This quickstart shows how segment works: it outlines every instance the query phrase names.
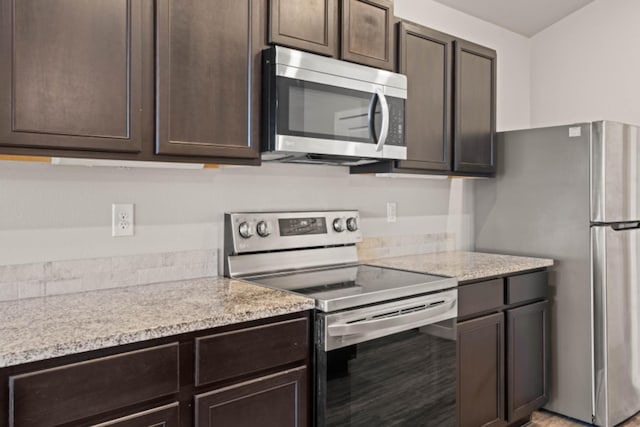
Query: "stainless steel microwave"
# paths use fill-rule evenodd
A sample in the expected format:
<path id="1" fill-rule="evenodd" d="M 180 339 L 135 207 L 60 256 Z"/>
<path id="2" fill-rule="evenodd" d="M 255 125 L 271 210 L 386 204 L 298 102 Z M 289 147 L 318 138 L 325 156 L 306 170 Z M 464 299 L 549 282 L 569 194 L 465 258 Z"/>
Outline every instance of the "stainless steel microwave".
<path id="1" fill-rule="evenodd" d="M 263 53 L 263 111 L 262 160 L 269 161 L 355 165 L 370 163 L 384 159 L 406 159 L 405 124 L 405 106 L 407 95 L 407 78 L 403 75 L 295 50 L 275 45 Z"/>

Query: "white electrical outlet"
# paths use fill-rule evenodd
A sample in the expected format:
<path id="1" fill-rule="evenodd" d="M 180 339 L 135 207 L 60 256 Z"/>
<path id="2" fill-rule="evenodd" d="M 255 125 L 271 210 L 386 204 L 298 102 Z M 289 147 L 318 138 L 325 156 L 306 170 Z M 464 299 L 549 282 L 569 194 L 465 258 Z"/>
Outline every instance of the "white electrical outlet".
<path id="1" fill-rule="evenodd" d="M 134 233 L 134 204 L 112 204 L 112 237 L 132 236 Z"/>
<path id="2" fill-rule="evenodd" d="M 397 203 L 395 202 L 387 202 L 387 222 L 396 222 L 397 218 Z"/>

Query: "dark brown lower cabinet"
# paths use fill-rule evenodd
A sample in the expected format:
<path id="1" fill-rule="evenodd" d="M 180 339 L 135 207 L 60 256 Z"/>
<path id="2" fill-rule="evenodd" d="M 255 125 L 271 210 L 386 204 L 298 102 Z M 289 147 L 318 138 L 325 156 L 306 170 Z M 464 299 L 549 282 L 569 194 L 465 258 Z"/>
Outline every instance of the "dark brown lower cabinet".
<path id="1" fill-rule="evenodd" d="M 505 369 L 504 364 L 504 316 L 500 313 L 458 323 L 458 370 L 460 378 L 459 387 L 458 405 L 459 411 L 458 416 L 460 427 L 501 426 L 506 425 L 503 403 L 505 399 L 504 380 Z"/>
<path id="2" fill-rule="evenodd" d="M 175 401 L 175 403 L 157 408 L 137 413 L 110 421 L 95 425 L 94 427 L 179 427 L 179 403 Z"/>
<path id="3" fill-rule="evenodd" d="M 508 394 L 507 399 L 508 417 L 511 421 L 528 417 L 531 412 L 546 403 L 548 389 L 547 385 L 549 330 L 549 304 L 547 300 L 506 311 L 508 342 L 507 352 Z"/>
<path id="4" fill-rule="evenodd" d="M 459 320 L 457 325 L 458 351 L 458 426 L 463 427 L 521 426 L 528 422 L 532 413 L 546 404 L 548 397 L 549 324 L 548 278 L 544 270 L 473 283 L 462 284 L 459 289 Z"/>
<path id="5" fill-rule="evenodd" d="M 307 425 L 307 419 L 306 406 L 302 404 L 307 393 L 307 370 L 304 366 L 292 370 L 263 377 L 195 396 L 196 427 L 252 427 L 256 426 L 267 427 L 299 427 Z"/>
<path id="6" fill-rule="evenodd" d="M 0 427 L 98 426 L 103 427 L 187 427 L 197 426 L 236 427 L 262 426 L 267 427 L 305 427 L 310 425 L 309 409 L 311 398 L 309 387 L 310 375 L 311 312 L 302 312 L 169 337 L 0 369 Z"/>

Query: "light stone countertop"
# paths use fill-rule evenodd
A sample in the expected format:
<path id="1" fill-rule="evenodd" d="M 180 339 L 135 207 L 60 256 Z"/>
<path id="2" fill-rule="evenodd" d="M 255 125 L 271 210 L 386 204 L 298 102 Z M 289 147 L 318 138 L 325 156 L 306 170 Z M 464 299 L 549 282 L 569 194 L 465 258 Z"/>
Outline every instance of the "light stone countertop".
<path id="1" fill-rule="evenodd" d="M 476 252 L 453 251 L 404 256 L 365 261 L 364 263 L 372 265 L 452 277 L 457 278 L 459 282 L 465 282 L 518 273 L 552 266 L 554 261 L 550 259 L 493 254 Z"/>
<path id="2" fill-rule="evenodd" d="M 239 281 L 221 278 L 204 278 L 190 280 L 19 300 L 0 303 L 0 368 L 120 345 L 301 311 L 314 308 L 314 301 L 308 298 Z"/>

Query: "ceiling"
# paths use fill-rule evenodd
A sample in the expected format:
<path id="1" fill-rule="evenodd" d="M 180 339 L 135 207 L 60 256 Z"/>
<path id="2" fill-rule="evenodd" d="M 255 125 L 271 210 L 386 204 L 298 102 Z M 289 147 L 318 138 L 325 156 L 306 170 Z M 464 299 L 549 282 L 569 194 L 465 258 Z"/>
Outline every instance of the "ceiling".
<path id="1" fill-rule="evenodd" d="M 520 34 L 530 37 L 593 1 L 592 0 L 474 0 L 435 0 L 435 1 Z"/>

